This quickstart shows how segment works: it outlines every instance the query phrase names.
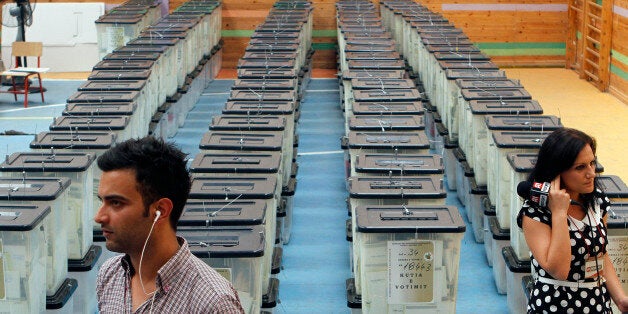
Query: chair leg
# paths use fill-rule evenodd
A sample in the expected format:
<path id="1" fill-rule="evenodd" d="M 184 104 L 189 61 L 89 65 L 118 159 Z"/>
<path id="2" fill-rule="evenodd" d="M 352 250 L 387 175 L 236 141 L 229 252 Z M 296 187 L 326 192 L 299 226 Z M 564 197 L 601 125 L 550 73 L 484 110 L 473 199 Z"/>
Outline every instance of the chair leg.
<path id="1" fill-rule="evenodd" d="M 38 76 L 40 92 L 41 94 L 42 103 L 44 103 L 45 102 L 44 97 L 44 90 L 42 82 L 40 73 L 38 73 L 37 76 Z"/>
<path id="2" fill-rule="evenodd" d="M 14 100 L 17 101 L 17 90 L 15 82 L 14 76 L 11 76 L 12 84 L 12 88 L 13 88 L 12 92 L 14 96 Z"/>
<path id="3" fill-rule="evenodd" d="M 27 108 L 28 106 L 28 89 L 29 91 L 28 77 L 25 77 L 24 82 L 24 108 Z"/>

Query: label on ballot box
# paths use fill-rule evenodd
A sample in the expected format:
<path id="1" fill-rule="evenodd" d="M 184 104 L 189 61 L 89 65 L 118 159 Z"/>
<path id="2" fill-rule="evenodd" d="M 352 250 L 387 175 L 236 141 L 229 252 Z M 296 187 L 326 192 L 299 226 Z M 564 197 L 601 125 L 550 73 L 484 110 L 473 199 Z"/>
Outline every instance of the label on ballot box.
<path id="1" fill-rule="evenodd" d="M 432 302 L 434 298 L 434 243 L 431 241 L 388 241 L 388 269 L 389 273 L 388 294 L 388 300 L 389 304 L 405 304 L 419 302 Z"/>
<path id="2" fill-rule="evenodd" d="M 628 236 L 613 236 L 609 238 L 607 252 L 616 272 L 620 283 L 624 290 L 624 291 L 628 290 Z"/>

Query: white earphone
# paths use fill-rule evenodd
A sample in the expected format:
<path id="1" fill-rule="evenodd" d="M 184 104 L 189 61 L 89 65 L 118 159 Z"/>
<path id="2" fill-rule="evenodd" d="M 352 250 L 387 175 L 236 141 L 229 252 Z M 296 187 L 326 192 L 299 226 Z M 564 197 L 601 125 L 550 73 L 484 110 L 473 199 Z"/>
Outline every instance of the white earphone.
<path id="1" fill-rule="evenodd" d="M 158 209 L 156 212 L 156 216 L 154 222 L 156 222 L 159 218 L 161 215 L 161 213 Z"/>

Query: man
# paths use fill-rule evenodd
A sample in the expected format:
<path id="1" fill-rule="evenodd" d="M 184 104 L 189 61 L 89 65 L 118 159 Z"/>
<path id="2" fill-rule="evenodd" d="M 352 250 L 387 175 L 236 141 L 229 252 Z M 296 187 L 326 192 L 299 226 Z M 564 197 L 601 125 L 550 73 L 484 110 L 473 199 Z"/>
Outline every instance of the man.
<path id="1" fill-rule="evenodd" d="M 176 236 L 176 226 L 190 191 L 191 181 L 186 168 L 185 154 L 172 145 L 151 137 L 140 139 L 131 139 L 115 146 L 97 159 L 98 166 L 103 171 L 98 192 L 102 204 L 94 219 L 102 228 L 108 250 L 125 254 L 110 259 L 104 263 L 99 272 L 97 282 L 97 292 L 99 313 L 243 313 L 237 293 L 229 282 L 208 265 L 191 254 L 185 239 Z"/>

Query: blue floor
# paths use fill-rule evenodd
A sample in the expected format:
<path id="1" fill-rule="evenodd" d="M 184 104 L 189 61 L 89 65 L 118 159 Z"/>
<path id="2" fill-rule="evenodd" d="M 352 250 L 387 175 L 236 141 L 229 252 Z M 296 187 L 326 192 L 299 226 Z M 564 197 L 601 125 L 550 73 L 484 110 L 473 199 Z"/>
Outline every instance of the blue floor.
<path id="1" fill-rule="evenodd" d="M 278 277 L 280 281 L 279 296 L 280 301 L 274 313 L 349 313 L 345 292 L 345 280 L 351 276 L 349 265 L 349 244 L 345 237 L 345 221 L 348 217 L 345 203 L 346 193 L 343 154 L 340 148 L 340 137 L 344 134 L 343 116 L 338 104 L 339 99 L 337 79 L 312 79 L 300 107 L 301 114 L 297 130 L 299 134 L 297 188 L 294 200 L 292 236 L 290 242 L 283 249 L 283 265 Z M 14 103 L 11 95 L 5 95 L 0 101 L 0 134 L 11 129 L 25 135 L 0 135 L 0 154 L 6 155 L 18 151 L 27 151 L 34 134 L 48 128 L 53 117 L 61 115 L 65 101 L 83 81 L 66 81 L 48 80 L 43 83 L 48 89 L 44 105 L 35 95 L 28 109 L 23 109 L 20 101 Z M 467 230 L 462 241 L 457 300 L 457 313 L 507 313 L 506 296 L 497 294 L 491 269 L 487 265 L 483 245 L 474 241 L 469 222 L 467 221 Z M 199 151 L 198 145 L 202 136 L 208 129 L 212 116 L 219 114 L 227 99 L 234 80 L 216 80 L 207 88 L 173 139 L 192 159 Z M 447 204 L 456 206 L 462 211 L 466 210 L 458 201 L 453 191 L 447 196 Z"/>

